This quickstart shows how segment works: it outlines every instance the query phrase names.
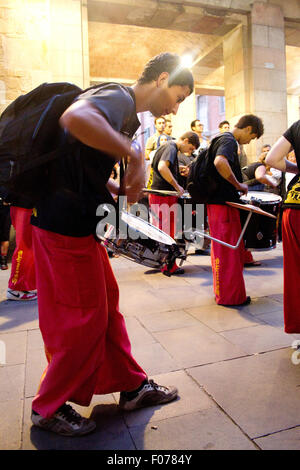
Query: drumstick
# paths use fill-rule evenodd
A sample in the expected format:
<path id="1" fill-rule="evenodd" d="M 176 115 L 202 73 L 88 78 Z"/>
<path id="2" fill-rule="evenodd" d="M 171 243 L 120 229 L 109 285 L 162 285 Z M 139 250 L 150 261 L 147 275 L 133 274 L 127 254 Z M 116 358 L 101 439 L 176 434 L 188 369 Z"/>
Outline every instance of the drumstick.
<path id="1" fill-rule="evenodd" d="M 143 191 L 144 192 L 155 194 L 158 194 L 168 196 L 179 196 L 179 193 L 177 191 L 165 190 L 157 190 L 144 188 Z"/>

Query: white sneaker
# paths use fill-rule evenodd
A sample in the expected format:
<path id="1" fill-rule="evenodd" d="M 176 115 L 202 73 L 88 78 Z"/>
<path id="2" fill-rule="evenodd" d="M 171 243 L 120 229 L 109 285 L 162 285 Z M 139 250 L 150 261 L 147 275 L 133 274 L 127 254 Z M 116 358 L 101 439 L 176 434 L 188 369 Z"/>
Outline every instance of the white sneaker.
<path id="1" fill-rule="evenodd" d="M 15 300 L 19 301 L 20 300 L 24 301 L 35 300 L 37 299 L 37 292 L 36 290 L 28 291 L 19 291 L 8 288 L 7 291 L 7 299 L 10 300 Z"/>

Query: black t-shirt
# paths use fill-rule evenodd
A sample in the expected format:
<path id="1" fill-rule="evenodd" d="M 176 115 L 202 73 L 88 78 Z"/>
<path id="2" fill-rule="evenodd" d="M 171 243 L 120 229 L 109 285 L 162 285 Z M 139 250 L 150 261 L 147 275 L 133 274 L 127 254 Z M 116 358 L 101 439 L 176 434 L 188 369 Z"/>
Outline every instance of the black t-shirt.
<path id="1" fill-rule="evenodd" d="M 238 144 L 232 133 L 226 132 L 218 137 L 216 141 L 213 141 L 211 145 L 213 145 L 210 157 L 212 162 L 218 156 L 224 156 L 227 160 L 236 178 L 239 182 L 243 181 L 238 155 Z M 213 163 L 212 164 L 211 173 L 218 183 L 218 188 L 214 194 L 208 202 L 210 204 L 224 204 L 226 201 L 239 202 L 240 199 L 239 194 L 235 187 L 220 175 L 216 169 Z"/>
<path id="2" fill-rule="evenodd" d="M 298 174 L 293 178 L 289 184 L 286 198 L 282 207 L 287 208 L 300 209 L 300 175 Z M 297 120 L 283 135 L 291 144 L 295 153 L 296 161 L 299 169 L 300 167 L 300 120 Z"/>
<path id="3" fill-rule="evenodd" d="M 246 181 L 255 180 L 248 184 L 249 187 L 259 184 L 260 184 L 258 180 L 256 180 L 255 176 L 255 172 L 258 167 L 263 166 L 265 166 L 260 162 L 255 162 L 244 168 L 242 170 L 243 180 Z"/>
<path id="4" fill-rule="evenodd" d="M 169 169 L 177 182 L 178 180 L 179 171 L 178 162 L 178 149 L 176 143 L 173 141 L 171 141 L 158 148 L 155 154 L 152 162 L 153 174 L 153 178 L 152 182 L 151 189 L 162 190 L 169 190 L 174 191 L 174 187 L 170 184 L 163 178 L 158 170 L 158 165 L 160 161 L 164 161 L 169 162 Z"/>
<path id="5" fill-rule="evenodd" d="M 57 183 L 58 189 L 39 202 L 33 212 L 32 224 L 40 228 L 64 235 L 77 237 L 86 236 L 94 233 L 99 218 L 96 217 L 96 210 L 99 205 L 106 202 L 113 203 L 110 193 L 106 190 L 106 185 L 116 161 L 109 155 L 81 143 L 71 138 L 69 148 L 65 156 L 51 162 L 49 171 Z M 131 138 L 139 127 L 140 123 L 137 117 L 134 94 L 132 89 L 118 84 L 106 84 L 89 89 L 81 94 L 77 99 L 87 100 L 103 114 L 113 129 Z"/>

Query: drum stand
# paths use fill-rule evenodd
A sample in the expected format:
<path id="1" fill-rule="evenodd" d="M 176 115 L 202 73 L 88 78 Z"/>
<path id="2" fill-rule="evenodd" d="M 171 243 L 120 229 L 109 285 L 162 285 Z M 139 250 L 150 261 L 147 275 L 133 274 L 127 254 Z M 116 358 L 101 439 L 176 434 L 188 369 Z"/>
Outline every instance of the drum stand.
<path id="1" fill-rule="evenodd" d="M 247 227 L 249 222 L 252 215 L 252 211 L 250 211 L 248 215 L 237 242 L 236 245 L 232 245 L 221 240 L 215 238 L 209 235 L 205 232 L 194 230 L 189 233 L 190 243 L 193 243 L 198 236 L 200 237 L 207 238 L 218 243 L 231 249 L 236 250 L 239 246 L 243 238 L 243 236 Z"/>
<path id="2" fill-rule="evenodd" d="M 238 248 L 240 244 L 251 217 L 253 212 L 254 213 L 276 219 L 276 216 L 272 215 L 256 206 L 249 204 L 243 204 L 231 202 L 226 201 L 226 204 L 230 206 L 241 210 L 245 210 L 249 212 L 236 245 L 232 245 L 225 242 L 212 237 L 206 233 L 201 231 L 197 230 L 190 232 L 190 238 L 195 240 L 197 236 L 208 238 L 222 245 L 234 250 Z"/>

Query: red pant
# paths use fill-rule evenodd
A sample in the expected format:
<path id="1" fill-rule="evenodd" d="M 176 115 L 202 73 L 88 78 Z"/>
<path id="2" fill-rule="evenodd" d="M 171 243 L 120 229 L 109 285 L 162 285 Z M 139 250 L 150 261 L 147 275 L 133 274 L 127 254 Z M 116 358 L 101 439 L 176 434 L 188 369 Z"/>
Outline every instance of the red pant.
<path id="1" fill-rule="evenodd" d="M 24 291 L 36 290 L 36 284 L 35 267 L 32 243 L 32 227 L 30 223 L 31 213 L 32 215 L 32 209 L 26 209 L 12 206 L 10 209 L 11 220 L 16 232 L 16 247 L 13 254 L 11 272 L 10 278 L 8 283 L 8 287 L 15 290 Z"/>
<path id="2" fill-rule="evenodd" d="M 119 311 L 119 290 L 104 247 L 97 243 L 93 236 L 75 238 L 60 235 L 33 227 L 33 241 L 36 264 L 39 316 L 40 327 L 44 342 L 48 365 L 42 377 L 38 392 L 33 401 L 33 409 L 47 419 L 66 401 L 71 401 L 84 406 L 89 406 L 93 394 L 106 394 L 124 390 L 132 390 L 138 387 L 147 376 L 131 355 L 131 347 L 123 317 Z"/>
<path id="3" fill-rule="evenodd" d="M 151 194 L 149 194 L 149 200 L 151 219 L 151 224 L 170 235 L 173 239 L 176 233 L 177 213 L 177 208 L 178 198 L 175 196 L 162 196 Z M 172 273 L 178 269 L 176 262 L 174 262 L 173 266 L 169 268 L 169 272 Z M 168 267 L 163 267 L 160 271 L 165 271 Z"/>
<path id="4" fill-rule="evenodd" d="M 296 209 L 286 209 L 283 211 L 282 224 L 283 258 L 284 290 L 284 328 L 286 333 L 300 333 L 300 310 L 298 292 L 299 294 L 300 278 L 300 269 L 299 265 L 300 255 L 300 212 Z"/>
<path id="5" fill-rule="evenodd" d="M 213 276 L 213 284 L 215 296 L 217 304 L 228 305 L 237 305 L 243 303 L 246 299 L 246 293 L 243 275 L 243 269 L 245 254 L 245 250 L 243 240 L 236 250 L 231 249 L 216 242 L 212 241 L 211 248 L 211 256 Z M 232 245 L 236 245 L 241 232 L 240 214 L 237 209 L 224 205 L 213 205 L 209 204 L 207 207 L 209 228 L 211 236 Z"/>
<path id="6" fill-rule="evenodd" d="M 176 231 L 177 209 L 178 198 L 175 196 L 161 196 L 153 194 L 149 194 L 149 202 L 151 213 L 151 224 L 163 231 L 169 235 L 174 238 Z M 172 208 L 172 210 L 169 209 Z"/>

